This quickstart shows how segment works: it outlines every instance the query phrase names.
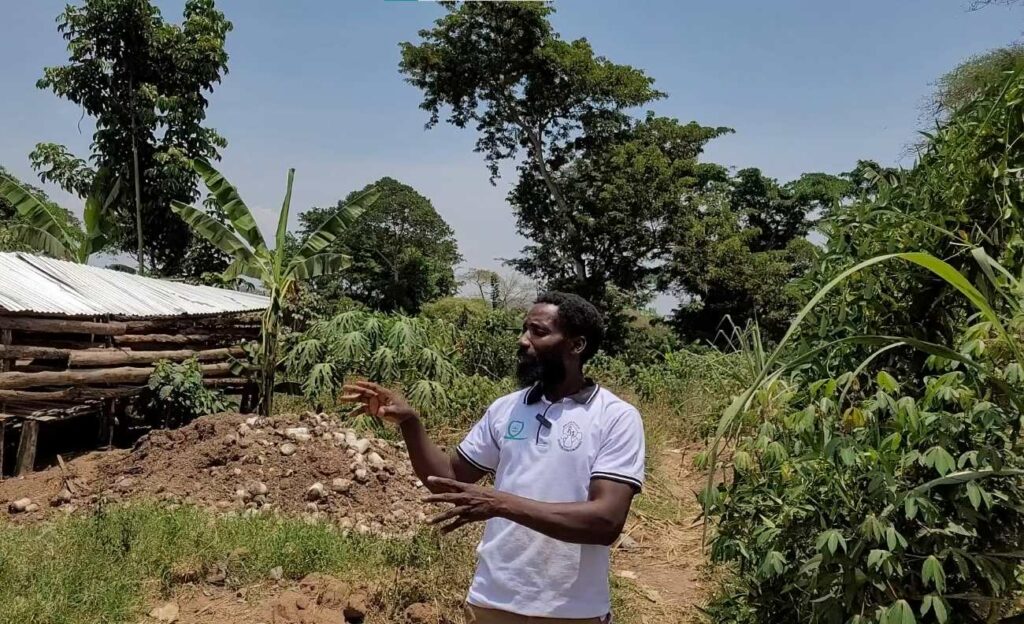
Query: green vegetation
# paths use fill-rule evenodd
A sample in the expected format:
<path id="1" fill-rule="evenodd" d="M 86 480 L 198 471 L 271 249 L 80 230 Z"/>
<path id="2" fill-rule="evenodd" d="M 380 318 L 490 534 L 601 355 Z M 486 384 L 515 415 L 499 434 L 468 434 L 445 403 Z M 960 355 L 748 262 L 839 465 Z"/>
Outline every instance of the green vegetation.
<path id="1" fill-rule="evenodd" d="M 476 146 L 494 178 L 508 162 L 518 163 L 508 201 L 527 246 L 510 262 L 517 275 L 472 268 L 455 277 L 460 257 L 453 231 L 425 196 L 390 176 L 299 215 L 299 231 L 290 233 L 292 170 L 273 239 L 266 239 L 237 190 L 211 165 L 226 142 L 204 124 L 208 93 L 228 69 L 224 43 L 231 25 L 210 0 L 187 0 L 183 26 L 167 25 L 149 0 L 87 0 L 59 17 L 70 55 L 68 66 L 48 68 L 40 85 L 82 106 L 98 125 L 88 163 L 56 145 L 40 144 L 31 159 L 43 179 L 85 198 L 84 228 L 43 194 L 0 170 L 0 246 L 84 262 L 101 251 L 132 251 L 144 271 L 266 291 L 270 298 L 260 342 L 237 367 L 259 378 L 264 415 L 287 390 L 289 409 L 337 411 L 340 386 L 355 376 L 401 387 L 447 443 L 458 439 L 495 398 L 513 389 L 517 337 L 535 286 L 570 290 L 596 301 L 606 312 L 610 339 L 587 372 L 641 406 L 647 427 L 653 486 L 635 503 L 635 518 L 663 526 L 685 523 L 678 497 L 665 496 L 673 477 L 656 467 L 663 450 L 704 438 L 707 486 L 700 495 L 710 556 L 719 567 L 707 620 L 730 623 L 890 624 L 1017 621 L 1024 592 L 1024 454 L 1022 448 L 1024 321 L 1024 72 L 1019 44 L 969 60 L 939 80 L 932 120 L 912 167 L 894 170 L 864 159 L 845 173 L 814 172 L 781 182 L 752 167 L 736 171 L 702 159 L 707 146 L 732 130 L 640 111 L 664 97 L 644 71 L 600 57 L 585 39 L 564 41 L 550 23 L 553 5 L 540 3 L 444 3 L 445 13 L 414 42 L 402 43 L 400 71 L 421 92 L 430 127 L 445 121 L 476 132 Z M 472 567 L 471 538 L 444 543 L 428 532 L 406 541 L 353 536 L 283 518 L 230 518 L 142 505 L 110 509 L 34 527 L 0 526 L 0 612 L 18 622 L 131 621 L 148 598 L 170 591 L 177 567 L 224 565 L 233 584 L 253 583 L 279 564 L 291 580 L 315 571 L 394 581 L 377 595 L 379 609 L 393 619 L 414 599 L 438 596 L 454 610 Z M 196 362 L 160 365 L 141 401 L 167 425 L 226 407 L 220 396 L 203 388 Z M 647 309 L 656 294 L 677 294 L 680 305 L 668 319 Z M 200 178 L 209 191 L 205 211 L 194 207 Z M 617 617 L 634 616 L 621 590 Z M 354 425 L 394 434 L 362 418 Z"/>
<path id="2" fill-rule="evenodd" d="M 266 415 L 271 413 L 277 372 L 281 364 L 280 348 L 282 318 L 289 299 L 295 295 L 299 282 L 339 272 L 350 264 L 351 258 L 339 253 L 330 253 L 327 249 L 359 216 L 377 198 L 373 192 L 362 193 L 300 242 L 298 251 L 288 254 L 287 227 L 289 217 L 294 169 L 289 170 L 285 195 L 279 215 L 273 249 L 268 247 L 250 210 L 230 183 L 208 163 L 197 160 L 193 165 L 206 184 L 215 203 L 230 221 L 226 224 L 209 214 L 177 201 L 172 202 L 171 208 L 201 237 L 231 258 L 231 263 L 225 271 L 224 278 L 247 277 L 258 281 L 270 297 L 270 305 L 261 317 L 261 341 L 258 349 L 252 353 L 261 388 L 261 410 Z"/>
<path id="3" fill-rule="evenodd" d="M 158 361 L 144 391 L 136 402 L 136 407 L 154 426 L 165 427 L 176 427 L 184 425 L 200 416 L 226 411 L 235 406 L 220 393 L 204 386 L 200 365 L 197 359 L 193 358 L 180 363 L 175 363 L 165 360 Z"/>
<path id="4" fill-rule="evenodd" d="M 711 619 L 720 622 L 800 621 L 805 622 L 995 622 L 1013 614 L 1022 589 L 1019 546 L 1024 525 L 1024 456 L 1021 444 L 1021 299 L 1019 237 L 1019 147 L 1004 137 L 1020 137 L 1023 74 L 1016 73 L 987 88 L 982 96 L 957 111 L 932 137 L 914 170 L 879 179 L 876 196 L 835 214 L 833 233 L 815 279 L 828 280 L 812 297 L 750 385 L 722 415 L 706 460 L 713 474 L 726 471 L 726 481 L 710 483 L 701 500 L 713 523 L 712 557 L 735 564 L 734 586 L 710 606 Z M 839 228 L 856 220 L 857 230 L 839 235 Z M 732 451 L 728 463 L 720 463 L 725 447 Z M 803 331 L 803 345 L 789 342 Z"/>
<path id="5" fill-rule="evenodd" d="M 356 583 L 387 579 L 373 595 L 375 610 L 397 622 L 406 606 L 421 600 L 437 600 L 456 610 L 472 571 L 472 553 L 470 541 L 441 541 L 436 534 L 425 532 L 409 540 L 375 538 L 342 533 L 330 525 L 306 523 L 298 519 L 264 516 L 245 518 L 218 517 L 194 508 L 169 509 L 141 504 L 100 510 L 92 515 L 67 517 L 51 524 L 30 527 L 0 526 L 0 622 L 32 624 L 55 622 L 70 624 L 137 621 L 147 601 L 167 594 L 182 575 L 203 577 L 217 565 L 227 574 L 227 584 L 238 587 L 265 579 L 272 568 L 282 566 L 285 579 L 297 580 L 312 572 L 325 572 Z M 439 574 L 453 581 L 442 586 L 435 582 Z"/>
<path id="6" fill-rule="evenodd" d="M 454 268 L 461 260 L 452 230 L 437 213 L 430 201 L 411 187 L 391 178 L 383 178 L 361 190 L 352 192 L 335 206 L 327 208 L 311 208 L 300 215 L 299 239 L 314 232 L 324 223 L 363 194 L 373 191 L 378 194 L 377 199 L 355 223 L 326 249 L 330 252 L 344 253 L 352 257 L 352 263 L 340 278 L 320 278 L 312 280 L 311 289 L 318 298 L 330 303 L 346 296 L 373 309 L 388 312 L 418 313 L 424 303 L 454 294 L 457 287 Z"/>
<path id="7" fill-rule="evenodd" d="M 58 19 L 58 30 L 67 42 L 68 64 L 46 68 L 38 86 L 76 104 L 96 122 L 88 162 L 69 153 L 65 147 L 50 143 L 39 144 L 31 156 L 33 167 L 41 172 L 41 178 L 83 198 L 89 192 L 97 169 L 107 169 L 124 183 L 124 191 L 111 206 L 114 218 L 108 234 L 114 249 L 133 253 L 142 272 L 176 275 L 194 238 L 188 227 L 170 211 L 171 201 L 194 202 L 197 177 L 189 162 L 193 159 L 214 160 L 227 143 L 216 131 L 204 125 L 209 93 L 227 71 L 226 36 L 233 26 L 210 0 L 185 1 L 181 25 L 166 23 L 157 7 L 148 0 L 90 0 L 80 5 L 68 5 Z"/>

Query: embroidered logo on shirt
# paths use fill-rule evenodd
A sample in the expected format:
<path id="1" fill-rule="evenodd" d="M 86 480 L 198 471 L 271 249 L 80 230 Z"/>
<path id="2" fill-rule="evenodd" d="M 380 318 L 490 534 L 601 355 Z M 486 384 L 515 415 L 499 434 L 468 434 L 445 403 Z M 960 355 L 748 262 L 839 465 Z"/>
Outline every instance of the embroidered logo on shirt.
<path id="1" fill-rule="evenodd" d="M 559 445 L 564 451 L 571 452 L 576 450 L 581 444 L 583 440 L 583 434 L 580 426 L 575 421 L 569 421 L 562 426 L 561 435 L 559 439 Z"/>
<path id="2" fill-rule="evenodd" d="M 522 435 L 525 428 L 525 422 L 518 420 L 510 420 L 507 426 L 504 439 L 509 440 L 522 440 L 526 438 Z"/>

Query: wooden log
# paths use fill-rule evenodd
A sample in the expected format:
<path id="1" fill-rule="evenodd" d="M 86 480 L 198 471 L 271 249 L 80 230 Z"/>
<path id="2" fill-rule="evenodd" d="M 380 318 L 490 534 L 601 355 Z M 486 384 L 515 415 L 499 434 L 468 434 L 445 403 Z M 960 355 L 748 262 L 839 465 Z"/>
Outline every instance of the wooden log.
<path id="1" fill-rule="evenodd" d="M 194 357 L 202 362 L 208 362 L 224 360 L 230 357 L 241 357 L 246 352 L 240 347 L 231 347 L 205 350 L 136 351 L 116 349 L 99 349 L 84 351 L 75 351 L 70 353 L 68 360 L 71 367 L 83 367 L 112 366 L 136 364 L 153 364 L 159 360 L 167 360 L 178 362 Z"/>
<path id="2" fill-rule="evenodd" d="M 0 481 L 4 480 L 3 479 L 5 440 L 6 421 L 0 418 Z"/>
<path id="3" fill-rule="evenodd" d="M 15 475 L 22 476 L 33 471 L 37 447 L 39 423 L 33 419 L 27 419 L 23 421 L 16 460 Z"/>
<path id="4" fill-rule="evenodd" d="M 104 388 L 76 387 L 52 391 L 0 390 L 0 400 L 26 402 L 65 401 L 69 400 L 110 398 L 131 396 L 141 392 L 146 386 L 135 386 L 134 387 Z"/>
<path id="5" fill-rule="evenodd" d="M 237 342 L 237 337 L 227 333 L 217 334 L 196 334 L 182 335 L 160 334 L 129 334 L 114 337 L 114 344 L 119 345 L 146 345 L 150 344 L 173 345 L 199 345 L 213 343 L 222 343 Z"/>
<path id="6" fill-rule="evenodd" d="M 68 358 L 71 351 L 67 349 L 61 349 L 49 347 L 17 345 L 0 344 L 0 359 L 6 358 L 17 359 L 32 359 L 63 360 Z"/>
<path id="7" fill-rule="evenodd" d="M 225 377 L 223 378 L 204 378 L 203 382 L 204 386 L 217 388 L 222 387 L 246 386 L 252 382 L 246 378 L 234 377 Z"/>
<path id="8" fill-rule="evenodd" d="M 149 333 L 167 333 L 178 332 L 184 329 L 209 329 L 236 328 L 259 331 L 259 319 L 251 317 L 218 315 L 212 317 L 190 318 L 177 318 L 142 320 L 130 320 L 126 322 L 127 332 L 132 334 Z"/>
<path id="9" fill-rule="evenodd" d="M 0 329 L 4 329 L 50 333 L 77 333 L 108 336 L 116 336 L 125 334 L 127 329 L 126 324 L 118 321 L 104 322 L 98 322 L 64 319 L 22 317 L 0 316 Z"/>
<path id="10" fill-rule="evenodd" d="M 75 370 L 29 373 L 12 372 L 0 373 L 0 388 L 9 390 L 49 386 L 79 386 L 97 384 L 144 383 L 154 371 L 155 367 L 117 367 L 119 368 Z M 231 363 L 214 363 L 200 366 L 203 376 L 222 376 L 231 372 Z"/>

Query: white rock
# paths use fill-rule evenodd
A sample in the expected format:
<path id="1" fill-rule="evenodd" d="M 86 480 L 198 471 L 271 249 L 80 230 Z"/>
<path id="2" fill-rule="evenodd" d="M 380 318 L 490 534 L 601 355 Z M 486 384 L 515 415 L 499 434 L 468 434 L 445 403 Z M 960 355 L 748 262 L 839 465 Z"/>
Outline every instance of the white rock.
<path id="1" fill-rule="evenodd" d="M 294 427 L 285 429 L 285 436 L 288 438 L 298 442 L 305 442 L 313 439 L 307 427 Z"/>
<path id="2" fill-rule="evenodd" d="M 264 496 L 269 492 L 268 487 L 265 483 L 261 482 L 254 482 L 249 484 L 248 489 L 247 487 L 249 493 L 254 496 Z"/>
<path id="3" fill-rule="evenodd" d="M 365 535 L 370 533 L 371 531 L 370 527 L 364 524 L 360 524 L 356 526 L 356 531 L 361 534 Z"/>
<path id="4" fill-rule="evenodd" d="M 345 430 L 345 438 L 346 442 L 349 447 L 354 447 L 359 439 L 355 432 L 352 430 Z"/>
<path id="5" fill-rule="evenodd" d="M 259 421 L 259 417 L 251 417 L 246 419 L 244 424 L 252 428 L 256 427 Z"/>
<path id="6" fill-rule="evenodd" d="M 241 501 L 245 502 L 251 499 L 251 494 L 244 489 L 239 488 L 235 492 L 235 498 Z"/>
<path id="7" fill-rule="evenodd" d="M 232 470 L 232 474 L 235 476 L 240 476 L 242 473 L 241 469 L 236 467 Z"/>
<path id="8" fill-rule="evenodd" d="M 276 580 L 281 580 L 283 577 L 283 566 L 277 566 L 269 570 L 268 574 L 271 579 Z"/>
<path id="9" fill-rule="evenodd" d="M 335 478 L 331 484 L 331 490 L 340 493 L 344 493 L 350 490 L 352 484 L 350 480 L 341 478 Z"/>
<path id="10" fill-rule="evenodd" d="M 25 512 L 29 506 L 33 504 L 32 500 L 28 497 L 24 498 L 18 499 L 12 502 L 8 506 L 8 510 L 12 513 L 18 513 Z"/>
<path id="11" fill-rule="evenodd" d="M 349 445 L 358 452 L 356 453 L 362 454 L 366 453 L 369 449 L 371 444 L 369 440 L 365 438 L 356 439 L 355 443 Z"/>
<path id="12" fill-rule="evenodd" d="M 251 427 L 245 423 L 239 424 L 238 431 L 239 435 L 244 436 L 249 435 L 252 431 Z"/>
<path id="13" fill-rule="evenodd" d="M 295 445 L 290 443 L 285 443 L 280 446 L 279 450 L 282 455 L 287 456 L 293 455 L 297 449 Z"/>
<path id="14" fill-rule="evenodd" d="M 367 482 L 369 478 L 369 472 L 364 468 L 357 468 L 354 472 L 354 477 L 357 482 L 363 483 Z"/>
<path id="15" fill-rule="evenodd" d="M 177 621 L 179 616 L 179 607 L 176 602 L 169 602 L 161 606 L 155 608 L 149 612 L 149 616 L 161 622 L 172 623 Z"/>
<path id="16" fill-rule="evenodd" d="M 307 489 L 306 496 L 307 500 L 312 501 L 317 501 L 326 497 L 327 493 L 323 484 L 319 482 L 315 483 Z"/>
<path id="17" fill-rule="evenodd" d="M 377 452 L 373 451 L 366 454 L 366 463 L 374 470 L 380 470 L 385 467 L 386 463 L 382 457 L 377 453 Z"/>
<path id="18" fill-rule="evenodd" d="M 73 495 L 69 489 L 65 486 L 52 498 L 51 503 L 54 506 L 60 506 L 71 502 L 73 498 Z"/>

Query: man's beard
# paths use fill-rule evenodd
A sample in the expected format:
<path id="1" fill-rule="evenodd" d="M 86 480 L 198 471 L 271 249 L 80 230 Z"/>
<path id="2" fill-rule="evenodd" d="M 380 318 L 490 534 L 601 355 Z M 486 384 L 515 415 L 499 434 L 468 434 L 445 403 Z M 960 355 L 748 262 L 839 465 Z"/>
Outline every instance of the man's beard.
<path id="1" fill-rule="evenodd" d="M 556 357 L 543 358 L 530 355 L 520 350 L 516 373 L 520 387 L 527 387 L 539 382 L 544 386 L 554 386 L 562 382 L 566 376 L 566 370 L 564 364 L 560 358 Z"/>

